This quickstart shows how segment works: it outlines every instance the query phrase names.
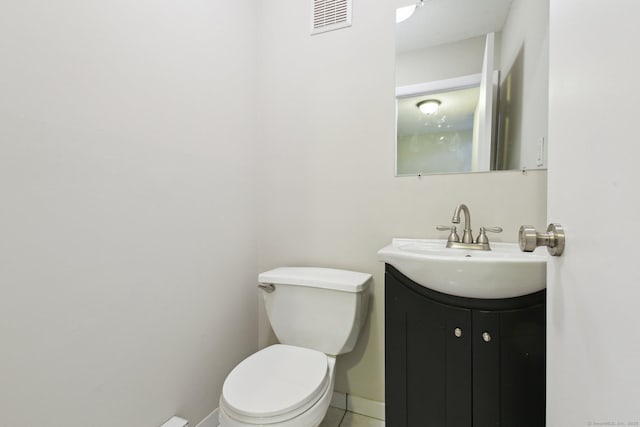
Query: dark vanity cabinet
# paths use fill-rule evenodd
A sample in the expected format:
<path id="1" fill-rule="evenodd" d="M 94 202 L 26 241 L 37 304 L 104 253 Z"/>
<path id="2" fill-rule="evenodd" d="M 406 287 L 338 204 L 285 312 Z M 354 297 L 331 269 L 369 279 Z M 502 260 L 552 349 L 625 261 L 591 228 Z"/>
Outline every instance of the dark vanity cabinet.
<path id="1" fill-rule="evenodd" d="M 385 279 L 385 337 L 386 425 L 390 427 L 540 427 L 545 425 L 545 291 L 516 298 L 491 300 L 457 297 L 430 290 L 411 280 L 387 263 Z"/>

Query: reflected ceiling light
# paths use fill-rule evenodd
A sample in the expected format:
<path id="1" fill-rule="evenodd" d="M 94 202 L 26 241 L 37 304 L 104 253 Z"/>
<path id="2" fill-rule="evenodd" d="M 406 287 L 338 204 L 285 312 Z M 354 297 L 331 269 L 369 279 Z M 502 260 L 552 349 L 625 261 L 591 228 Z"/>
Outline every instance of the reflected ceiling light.
<path id="1" fill-rule="evenodd" d="M 430 115 L 434 114 L 438 111 L 440 104 L 441 106 L 441 101 L 434 99 L 429 99 L 421 101 L 416 104 L 417 108 L 425 115 Z"/>
<path id="2" fill-rule="evenodd" d="M 408 6 L 402 7 L 396 9 L 396 23 L 399 23 L 404 21 L 411 17 L 415 11 L 416 7 L 416 4 Z"/>

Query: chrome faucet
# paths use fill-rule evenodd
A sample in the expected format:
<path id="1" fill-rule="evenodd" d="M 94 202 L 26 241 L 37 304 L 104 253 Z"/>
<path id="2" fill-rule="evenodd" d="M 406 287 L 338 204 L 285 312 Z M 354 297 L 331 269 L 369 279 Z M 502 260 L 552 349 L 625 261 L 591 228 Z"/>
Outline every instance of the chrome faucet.
<path id="1" fill-rule="evenodd" d="M 487 231 L 497 233 L 502 232 L 502 227 L 480 227 L 480 231 L 474 243 L 471 226 L 470 213 L 468 207 L 464 204 L 459 204 L 455 210 L 451 222 L 454 224 L 460 224 L 460 211 L 464 216 L 464 226 L 463 235 L 461 241 L 458 235 L 455 226 L 444 226 L 440 225 L 435 228 L 441 231 L 451 231 L 446 246 L 448 248 L 469 249 L 478 250 L 490 250 L 489 240 L 486 234 Z"/>
<path id="2" fill-rule="evenodd" d="M 453 215 L 451 222 L 454 224 L 460 224 L 460 211 L 462 211 L 464 215 L 464 230 L 462 238 L 462 243 L 474 243 L 472 233 L 470 221 L 470 213 L 468 207 L 464 204 L 459 204 L 456 208 Z"/>

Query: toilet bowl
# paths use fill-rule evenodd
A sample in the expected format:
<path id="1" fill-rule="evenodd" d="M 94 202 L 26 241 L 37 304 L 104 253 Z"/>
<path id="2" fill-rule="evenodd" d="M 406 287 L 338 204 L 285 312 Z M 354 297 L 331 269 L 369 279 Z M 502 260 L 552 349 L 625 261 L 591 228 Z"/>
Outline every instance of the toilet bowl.
<path id="1" fill-rule="evenodd" d="M 237 365 L 226 378 L 219 402 L 219 426 L 224 427 L 317 427 L 324 418 L 333 394 L 336 356 L 352 351 L 366 319 L 370 274 L 335 269 L 308 267 L 283 267 L 261 273 L 258 279 L 262 288 L 266 311 L 273 330 L 280 343 L 265 348 L 251 355 Z"/>
<path id="2" fill-rule="evenodd" d="M 280 344 L 276 344 L 253 354 L 234 368 L 225 381 L 219 404 L 219 421 L 221 426 L 235 427 L 258 426 L 267 425 L 271 427 L 314 427 L 320 424 L 328 408 L 333 392 L 335 358 L 314 350 Z"/>

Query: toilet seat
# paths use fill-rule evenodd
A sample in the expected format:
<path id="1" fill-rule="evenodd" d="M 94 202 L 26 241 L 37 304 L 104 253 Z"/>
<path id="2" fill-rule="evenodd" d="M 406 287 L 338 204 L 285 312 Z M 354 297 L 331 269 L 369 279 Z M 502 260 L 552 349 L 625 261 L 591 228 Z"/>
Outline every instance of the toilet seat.
<path id="1" fill-rule="evenodd" d="M 325 393 L 330 386 L 331 378 L 328 359 L 325 354 L 315 350 L 287 345 L 276 344 L 253 354 L 236 366 L 225 380 L 219 407 L 230 417 L 242 423 L 251 424 L 266 424 L 282 422 L 296 417 L 311 408 Z"/>

